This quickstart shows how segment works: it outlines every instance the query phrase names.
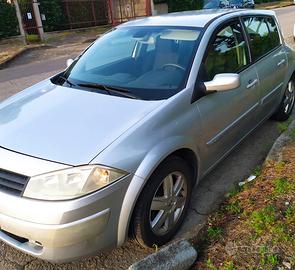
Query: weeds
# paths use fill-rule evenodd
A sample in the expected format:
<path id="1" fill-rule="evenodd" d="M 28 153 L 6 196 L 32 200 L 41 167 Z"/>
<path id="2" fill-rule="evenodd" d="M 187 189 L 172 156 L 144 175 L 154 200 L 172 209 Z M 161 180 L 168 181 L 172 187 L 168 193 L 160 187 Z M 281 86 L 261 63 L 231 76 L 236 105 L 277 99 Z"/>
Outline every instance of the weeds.
<path id="1" fill-rule="evenodd" d="M 207 231 L 207 234 L 208 240 L 215 240 L 219 238 L 223 232 L 223 229 L 219 227 L 209 227 Z"/>
<path id="2" fill-rule="evenodd" d="M 242 208 L 240 206 L 240 202 L 237 200 L 236 200 L 233 202 L 228 204 L 224 207 L 227 212 L 229 212 L 233 214 L 240 214 L 242 212 Z"/>
<path id="3" fill-rule="evenodd" d="M 285 216 L 287 220 L 288 223 L 291 224 L 295 224 L 295 205 L 291 205 L 293 206 L 289 206 L 285 212 Z"/>
<path id="4" fill-rule="evenodd" d="M 274 183 L 275 187 L 274 188 L 274 193 L 275 195 L 279 195 L 293 192 L 294 190 L 295 192 L 295 186 L 294 184 L 289 182 L 286 178 L 278 178 L 280 179 L 276 179 Z"/>
<path id="5" fill-rule="evenodd" d="M 261 175 L 262 171 L 262 167 L 263 166 L 259 165 L 255 167 L 252 174 L 256 176 L 257 177 Z"/>
<path id="6" fill-rule="evenodd" d="M 273 225 L 276 219 L 275 212 L 275 208 L 272 206 L 268 206 L 260 210 L 254 211 L 249 218 L 248 222 L 249 224 L 256 233 L 256 234 L 260 236 L 261 235 L 269 228 Z"/>
<path id="7" fill-rule="evenodd" d="M 227 270 L 235 270 L 235 268 L 233 262 L 226 262 L 224 268 L 222 269 Z"/>
<path id="8" fill-rule="evenodd" d="M 291 116 L 287 121 L 283 122 L 277 124 L 277 128 L 280 133 L 282 133 L 288 130 L 288 128 L 291 123 L 293 119 Z"/>
<path id="9" fill-rule="evenodd" d="M 283 161 L 278 161 L 280 162 L 276 163 L 275 168 L 278 173 L 281 173 L 282 171 L 285 167 L 286 163 Z"/>
<path id="10" fill-rule="evenodd" d="M 244 189 L 242 188 L 244 187 L 238 186 L 234 186 L 228 193 L 226 196 L 227 198 L 231 198 L 235 196 Z"/>

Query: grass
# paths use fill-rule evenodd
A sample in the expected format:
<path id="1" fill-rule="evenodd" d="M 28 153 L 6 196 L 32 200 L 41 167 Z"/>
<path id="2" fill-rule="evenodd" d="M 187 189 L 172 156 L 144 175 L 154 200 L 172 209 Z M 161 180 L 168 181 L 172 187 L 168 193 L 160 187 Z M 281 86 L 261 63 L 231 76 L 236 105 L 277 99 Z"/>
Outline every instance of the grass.
<path id="1" fill-rule="evenodd" d="M 289 125 L 290 125 L 293 120 L 293 119 L 291 116 L 287 121 L 278 123 L 277 126 L 278 131 L 281 133 L 282 133 L 288 130 Z"/>
<path id="2" fill-rule="evenodd" d="M 237 185 L 232 188 L 230 190 L 226 196 L 226 197 L 230 199 L 231 198 L 233 197 L 243 190 L 243 187 Z"/>
<path id="3" fill-rule="evenodd" d="M 289 223 L 290 224 L 295 223 L 295 205 L 291 205 L 293 206 L 288 207 L 285 212 L 285 216 L 288 224 Z"/>
<path id="4" fill-rule="evenodd" d="M 29 34 L 27 35 L 26 36 L 26 40 L 30 43 L 35 43 L 40 41 L 40 39 L 38 35 L 34 34 Z"/>
<path id="5" fill-rule="evenodd" d="M 262 167 L 263 166 L 260 165 L 256 166 L 252 173 L 252 174 L 256 176 L 260 176 L 260 175 L 262 171 Z"/>
<path id="6" fill-rule="evenodd" d="M 275 180 L 274 184 L 275 186 L 274 190 L 274 194 L 279 195 L 284 194 L 291 193 L 295 191 L 295 187 L 294 183 L 292 183 L 285 178 L 279 178 Z"/>
<path id="7" fill-rule="evenodd" d="M 230 212 L 232 214 L 240 214 L 242 211 L 242 209 L 240 205 L 240 201 L 238 200 L 233 200 L 235 201 L 228 203 L 230 204 L 225 205 L 224 209 L 228 212 Z"/>
<path id="8" fill-rule="evenodd" d="M 229 193 L 225 202 L 221 205 L 220 209 L 209 216 L 206 227 L 204 228 L 195 245 L 199 253 L 199 258 L 194 269 L 211 269 L 216 270 L 237 269 L 241 270 L 252 269 L 252 270 L 285 269 L 284 263 L 291 264 L 291 269 L 295 269 L 295 193 L 295 142 L 292 142 L 284 148 L 282 155 L 282 160 L 278 162 L 270 161 L 262 168 L 254 168 L 257 179 L 248 185 L 244 185 L 243 188 L 233 188 Z"/>
<path id="9" fill-rule="evenodd" d="M 222 235 L 223 231 L 223 229 L 219 227 L 209 227 L 207 231 L 207 236 L 209 240 L 213 240 L 217 239 Z"/>
<path id="10" fill-rule="evenodd" d="M 247 223 L 255 232 L 258 236 L 260 236 L 267 230 L 272 229 L 270 228 L 274 225 L 276 218 L 276 210 L 274 206 L 270 205 L 260 210 L 254 211 L 250 216 L 248 219 Z"/>

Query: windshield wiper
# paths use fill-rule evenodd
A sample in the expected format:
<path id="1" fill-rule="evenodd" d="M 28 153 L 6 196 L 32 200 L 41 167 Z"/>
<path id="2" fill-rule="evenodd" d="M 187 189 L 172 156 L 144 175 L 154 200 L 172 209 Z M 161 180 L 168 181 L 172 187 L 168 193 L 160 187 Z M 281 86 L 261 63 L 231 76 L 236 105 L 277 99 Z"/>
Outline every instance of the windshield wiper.
<path id="1" fill-rule="evenodd" d="M 62 79 L 72 87 L 73 86 L 77 86 L 73 83 L 67 78 L 62 75 L 61 76 L 60 74 L 59 79 Z"/>
<path id="2" fill-rule="evenodd" d="M 123 88 L 119 87 L 109 86 L 101 84 L 91 83 L 80 83 L 82 84 L 77 84 L 77 86 L 91 88 L 97 89 L 101 89 L 106 91 L 109 93 L 116 93 L 126 97 L 134 99 L 138 99 L 139 98 L 135 96 L 131 94 L 130 95 L 131 91 L 130 90 Z"/>

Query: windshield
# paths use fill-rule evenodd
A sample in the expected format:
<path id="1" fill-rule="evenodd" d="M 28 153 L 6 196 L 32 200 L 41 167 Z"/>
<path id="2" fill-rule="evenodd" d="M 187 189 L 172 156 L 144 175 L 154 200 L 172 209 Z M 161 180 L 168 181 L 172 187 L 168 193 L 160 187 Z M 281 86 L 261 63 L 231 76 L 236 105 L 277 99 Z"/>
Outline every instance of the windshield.
<path id="1" fill-rule="evenodd" d="M 70 81 L 72 86 L 77 85 L 96 84 L 127 89 L 135 96 L 142 99 L 166 99 L 180 91 L 183 88 L 190 70 L 194 54 L 197 48 L 200 33 L 200 29 L 196 28 L 170 27 L 123 27 L 113 30 L 99 39 L 76 61 L 71 66 L 62 76 L 66 78 L 65 83 Z"/>

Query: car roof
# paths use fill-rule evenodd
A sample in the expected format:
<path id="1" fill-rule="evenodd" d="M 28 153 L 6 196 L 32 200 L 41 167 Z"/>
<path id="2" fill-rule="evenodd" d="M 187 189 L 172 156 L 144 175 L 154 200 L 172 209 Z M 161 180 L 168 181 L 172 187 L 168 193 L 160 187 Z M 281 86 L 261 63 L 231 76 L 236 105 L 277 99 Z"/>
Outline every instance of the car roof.
<path id="1" fill-rule="evenodd" d="M 170 13 L 163 15 L 147 17 L 129 21 L 119 26 L 119 27 L 134 26 L 171 26 L 194 27 L 199 27 L 204 28 L 207 24 L 215 19 L 228 14 L 235 13 L 236 16 L 243 15 L 270 15 L 272 16 L 276 14 L 272 11 L 266 10 L 236 9 L 207 9 L 205 10 L 187 11 L 174 13 Z"/>

